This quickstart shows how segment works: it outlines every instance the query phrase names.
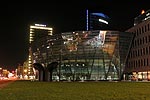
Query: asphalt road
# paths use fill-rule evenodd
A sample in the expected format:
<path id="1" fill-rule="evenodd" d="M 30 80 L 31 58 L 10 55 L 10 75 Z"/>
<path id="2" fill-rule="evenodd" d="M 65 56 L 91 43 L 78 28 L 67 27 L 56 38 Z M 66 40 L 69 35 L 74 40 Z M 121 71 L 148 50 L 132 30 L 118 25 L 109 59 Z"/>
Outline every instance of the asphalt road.
<path id="1" fill-rule="evenodd" d="M 0 89 L 5 87 L 10 83 L 16 81 L 14 80 L 0 80 Z"/>

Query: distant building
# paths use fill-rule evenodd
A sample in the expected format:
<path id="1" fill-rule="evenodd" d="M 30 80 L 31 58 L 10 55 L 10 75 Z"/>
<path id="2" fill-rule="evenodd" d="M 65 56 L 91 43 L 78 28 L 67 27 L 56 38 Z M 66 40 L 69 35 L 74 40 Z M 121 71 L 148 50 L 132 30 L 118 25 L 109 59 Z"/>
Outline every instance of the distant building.
<path id="1" fill-rule="evenodd" d="M 131 50 L 129 54 L 125 70 L 125 72 L 129 74 L 133 74 L 133 77 L 137 78 L 135 79 L 144 80 L 150 80 L 150 55 L 149 57 L 150 53 L 150 10 L 147 11 L 142 13 L 137 17 L 135 18 L 134 22 L 134 26 L 127 30 L 127 32 L 131 32 L 135 34 L 134 37 L 131 47 Z"/>
<path id="2" fill-rule="evenodd" d="M 140 15 L 134 18 L 134 26 L 148 19 L 150 19 L 150 10 L 147 10 L 146 12 L 143 10 L 142 10 Z"/>
<path id="3" fill-rule="evenodd" d="M 30 28 L 30 34 L 29 39 L 29 43 L 32 44 L 32 42 L 33 42 L 44 37 L 48 35 L 52 35 L 52 33 L 53 29 L 49 27 L 45 26 L 47 25 L 39 24 L 34 24 L 36 25 L 31 25 Z"/>
<path id="4" fill-rule="evenodd" d="M 85 23 L 87 23 L 86 27 L 87 29 L 85 30 L 106 30 L 110 28 L 108 28 L 109 26 L 110 18 L 106 15 L 102 13 L 97 12 L 95 13 L 88 10 L 86 12 L 86 16 L 87 22 Z"/>
<path id="5" fill-rule="evenodd" d="M 29 41 L 29 50 L 28 65 L 28 70 L 27 68 L 28 77 L 32 76 L 34 74 L 33 69 L 33 63 L 36 63 L 34 59 L 33 58 L 33 52 L 37 50 L 39 50 L 45 46 L 45 45 L 41 43 L 45 42 L 43 43 L 47 42 L 48 35 L 49 36 L 51 36 L 53 31 L 54 30 L 50 27 L 45 26 L 47 25 L 39 24 L 34 24 L 36 25 L 32 25 L 30 26 Z M 47 56 L 43 53 L 42 55 L 45 57 L 43 59 L 47 59 L 45 58 Z M 36 56 L 35 52 L 34 55 L 35 56 Z"/>

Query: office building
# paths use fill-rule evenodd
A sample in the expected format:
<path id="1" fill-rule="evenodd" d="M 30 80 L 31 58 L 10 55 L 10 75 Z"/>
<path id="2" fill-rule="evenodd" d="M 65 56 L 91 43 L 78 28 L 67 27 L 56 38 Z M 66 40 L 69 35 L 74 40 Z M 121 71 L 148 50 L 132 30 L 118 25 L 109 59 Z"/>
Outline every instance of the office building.
<path id="1" fill-rule="evenodd" d="M 142 10 L 140 15 L 134 18 L 134 26 L 148 19 L 150 19 L 150 10 L 147 10 L 145 13 L 145 10 Z"/>
<path id="2" fill-rule="evenodd" d="M 110 28 L 108 28 L 109 26 L 110 18 L 106 15 L 102 13 L 97 12 L 99 13 L 95 12 L 97 13 L 87 10 L 86 11 L 86 22 L 87 20 L 86 24 L 87 22 L 86 29 L 87 31 L 90 30 L 88 31 L 93 30 L 106 30 Z"/>
<path id="3" fill-rule="evenodd" d="M 150 80 L 150 55 L 149 57 L 150 53 L 150 10 L 146 11 L 147 12 L 142 11 L 142 13 L 140 15 L 135 18 L 134 22 L 134 26 L 127 30 L 127 32 L 131 32 L 135 34 L 134 37 L 133 42 L 131 46 L 131 50 L 129 54 L 125 70 L 125 73 L 127 73 L 132 76 L 132 78 L 136 79 L 137 80 Z"/>
<path id="4" fill-rule="evenodd" d="M 49 27 L 45 26 L 47 25 L 39 24 L 35 24 L 30 26 L 29 42 L 29 53 L 28 62 L 28 66 L 27 73 L 29 77 L 32 77 L 34 74 L 33 66 L 32 66 L 35 61 L 33 58 L 33 52 L 40 49 L 44 46 L 42 43 L 42 42 L 46 42 L 49 35 L 50 36 L 51 36 L 53 31 L 53 29 Z M 45 54 L 42 55 L 46 56 Z"/>

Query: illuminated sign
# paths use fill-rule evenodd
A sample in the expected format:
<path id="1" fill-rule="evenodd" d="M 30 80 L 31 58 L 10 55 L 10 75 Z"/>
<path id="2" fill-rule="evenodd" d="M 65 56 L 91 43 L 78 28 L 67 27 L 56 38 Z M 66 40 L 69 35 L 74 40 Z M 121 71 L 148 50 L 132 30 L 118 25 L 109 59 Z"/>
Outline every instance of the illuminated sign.
<path id="1" fill-rule="evenodd" d="M 46 25 L 40 24 L 35 24 L 35 26 L 46 27 Z"/>

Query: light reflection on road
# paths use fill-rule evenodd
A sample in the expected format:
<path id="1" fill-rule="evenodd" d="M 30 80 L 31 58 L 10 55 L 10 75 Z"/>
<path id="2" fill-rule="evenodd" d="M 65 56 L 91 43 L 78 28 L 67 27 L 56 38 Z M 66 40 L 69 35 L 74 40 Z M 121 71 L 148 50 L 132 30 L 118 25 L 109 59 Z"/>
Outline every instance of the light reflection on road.
<path id="1" fill-rule="evenodd" d="M 16 80 L 18 79 L 16 78 L 6 78 L 8 79 L 4 79 L 0 80 L 0 89 L 5 87 L 10 83 L 15 81 Z"/>

